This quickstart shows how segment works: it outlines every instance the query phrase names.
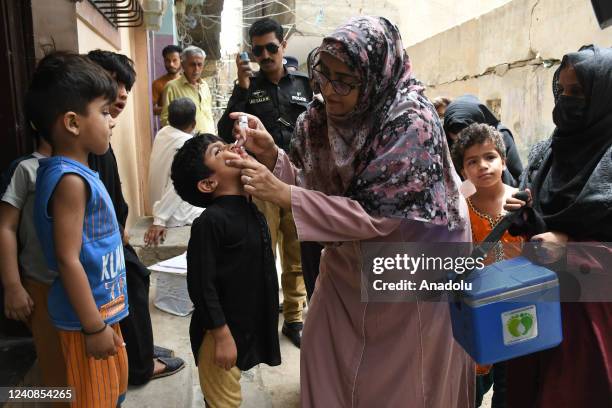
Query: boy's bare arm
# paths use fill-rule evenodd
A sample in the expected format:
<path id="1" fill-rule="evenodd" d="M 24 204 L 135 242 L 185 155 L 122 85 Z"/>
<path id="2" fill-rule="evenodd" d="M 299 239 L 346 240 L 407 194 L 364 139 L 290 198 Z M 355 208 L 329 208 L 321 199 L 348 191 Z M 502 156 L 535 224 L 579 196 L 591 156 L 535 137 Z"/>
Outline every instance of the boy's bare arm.
<path id="1" fill-rule="evenodd" d="M 32 311 L 34 304 L 31 298 L 21 283 L 18 264 L 18 240 L 17 235 L 20 216 L 20 210 L 5 202 L 0 202 L 0 276 L 4 290 L 4 304 L 6 317 L 12 319 L 17 320 L 26 321 Z"/>
<path id="2" fill-rule="evenodd" d="M 60 180 L 51 198 L 50 207 L 53 220 L 53 237 L 60 278 L 68 296 L 70 302 L 78 317 L 85 332 L 92 333 L 100 331 L 105 325 L 96 305 L 86 274 L 80 261 L 80 256 L 84 218 L 88 192 L 84 181 L 80 176 L 73 174 L 68 174 Z M 86 346 L 88 354 L 96 358 L 104 358 L 117 353 L 116 347 L 122 343 L 110 327 L 106 327 L 106 329 L 94 335 L 86 335 Z"/>

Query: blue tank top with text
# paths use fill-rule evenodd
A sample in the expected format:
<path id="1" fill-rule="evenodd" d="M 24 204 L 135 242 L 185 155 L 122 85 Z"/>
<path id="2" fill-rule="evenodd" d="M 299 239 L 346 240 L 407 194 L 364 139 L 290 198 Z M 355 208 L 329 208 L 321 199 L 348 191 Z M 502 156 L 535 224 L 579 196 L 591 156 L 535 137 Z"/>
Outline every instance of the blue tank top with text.
<path id="1" fill-rule="evenodd" d="M 106 323 L 113 324 L 123 319 L 128 313 L 128 306 L 125 263 L 122 240 L 112 201 L 97 173 L 77 161 L 61 156 L 55 156 L 41 160 L 37 175 L 34 219 L 37 232 L 48 266 L 51 270 L 58 271 L 58 267 L 53 236 L 53 220 L 49 213 L 49 203 L 54 191 L 62 177 L 67 174 L 78 174 L 87 185 L 88 194 L 82 231 L 82 244 L 79 258 L 87 276 L 92 294 L 102 317 Z M 66 330 L 79 330 L 82 326 L 70 302 L 61 280 L 57 278 L 52 285 L 48 297 L 48 309 L 51 320 L 56 327 Z"/>

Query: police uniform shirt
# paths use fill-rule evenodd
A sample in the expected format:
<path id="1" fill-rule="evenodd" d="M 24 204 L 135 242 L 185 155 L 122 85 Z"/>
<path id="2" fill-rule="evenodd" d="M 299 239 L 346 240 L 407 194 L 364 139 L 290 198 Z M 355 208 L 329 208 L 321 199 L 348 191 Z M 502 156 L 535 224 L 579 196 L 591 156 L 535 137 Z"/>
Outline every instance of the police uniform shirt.
<path id="1" fill-rule="evenodd" d="M 285 70 L 285 74 L 280 80 L 278 85 L 273 83 L 260 71 L 251 79 L 249 89 L 244 89 L 236 84 L 225 112 L 218 124 L 219 135 L 228 143 L 234 142 L 232 131 L 234 121 L 228 117 L 230 112 L 244 112 L 257 116 L 274 139 L 277 145 L 288 152 L 293 132 L 298 116 L 306 109 L 308 104 L 312 99 L 312 93 L 307 75 L 300 72 L 293 72 Z"/>

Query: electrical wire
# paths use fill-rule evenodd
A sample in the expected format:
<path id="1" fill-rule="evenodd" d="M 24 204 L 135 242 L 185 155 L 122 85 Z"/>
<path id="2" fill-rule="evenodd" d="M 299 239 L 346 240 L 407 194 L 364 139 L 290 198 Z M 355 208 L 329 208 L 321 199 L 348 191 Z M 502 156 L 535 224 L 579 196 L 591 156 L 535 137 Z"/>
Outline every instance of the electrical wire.
<path id="1" fill-rule="evenodd" d="M 281 24 L 286 35 L 295 30 L 298 24 L 313 28 L 312 32 L 300 31 L 300 35 L 321 36 L 336 28 L 322 25 L 322 18 L 325 2 L 322 2 L 314 20 L 298 16 L 295 9 L 280 0 L 262 0 L 240 7 L 235 7 L 236 11 L 240 10 L 241 20 L 235 27 L 241 31 L 240 41 L 242 49 L 250 47 L 250 40 L 246 37 L 245 29 L 249 28 L 253 21 L 266 17 L 280 17 L 289 16 L 294 18 L 292 23 Z M 183 46 L 193 45 L 194 38 L 190 33 L 197 29 L 202 33 L 201 40 L 207 45 L 209 50 L 215 49 L 217 40 L 210 35 L 209 31 L 221 26 L 221 15 L 206 13 L 201 6 L 187 5 L 184 17 L 176 19 L 179 44 Z M 223 112 L 233 89 L 233 83 L 219 82 L 219 77 L 207 78 L 214 103 L 213 110 Z M 231 72 L 231 67 L 236 61 L 232 58 L 221 57 L 217 62 L 217 72 L 224 71 Z M 345 0 L 350 9 L 354 7 L 350 0 Z"/>

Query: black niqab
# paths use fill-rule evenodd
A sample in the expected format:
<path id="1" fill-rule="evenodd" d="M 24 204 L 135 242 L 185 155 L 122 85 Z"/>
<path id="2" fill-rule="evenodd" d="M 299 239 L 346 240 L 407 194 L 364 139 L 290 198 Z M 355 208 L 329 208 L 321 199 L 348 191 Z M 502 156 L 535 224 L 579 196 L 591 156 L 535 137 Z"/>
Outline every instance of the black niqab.
<path id="1" fill-rule="evenodd" d="M 547 230 L 564 232 L 576 239 L 595 239 L 599 241 L 612 241 L 612 49 L 592 46 L 582 47 L 579 52 L 566 55 L 555 75 L 553 90 L 556 100 L 560 95 L 558 81 L 560 71 L 570 63 L 574 68 L 578 79 L 584 90 L 586 102 L 583 126 L 578 130 L 567 133 L 555 128 L 550 144 L 546 144 L 539 154 L 541 165 L 533 177 L 534 210 L 541 215 Z"/>

